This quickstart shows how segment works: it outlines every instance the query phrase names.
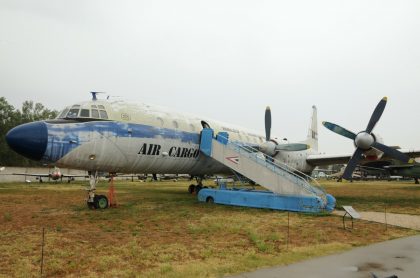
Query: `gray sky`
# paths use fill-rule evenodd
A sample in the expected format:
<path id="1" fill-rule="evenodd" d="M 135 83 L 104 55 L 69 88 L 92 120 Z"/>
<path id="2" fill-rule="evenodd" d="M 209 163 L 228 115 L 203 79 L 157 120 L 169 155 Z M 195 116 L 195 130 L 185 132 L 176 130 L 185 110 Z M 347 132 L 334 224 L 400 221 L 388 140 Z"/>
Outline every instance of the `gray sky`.
<path id="1" fill-rule="evenodd" d="M 420 148 L 420 64 L 420 1 L 373 1 L 303 0 L 299 1 L 190 0 L 167 1 L 45 0 L 0 0 L 0 94 L 18 108 L 24 100 L 32 99 L 56 110 L 90 98 L 89 91 L 105 91 L 111 95 L 161 105 L 262 131 L 265 106 L 270 105 L 273 113 L 273 133 L 291 140 L 302 140 L 306 135 L 312 104 L 318 105 L 320 121 L 332 121 L 356 132 L 364 129 L 375 106 L 384 95 L 389 97 L 388 106 L 375 131 L 383 137 L 386 144 L 412 148 Z M 331 153 L 353 152 L 352 142 L 333 133 L 320 126 L 320 151 Z"/>

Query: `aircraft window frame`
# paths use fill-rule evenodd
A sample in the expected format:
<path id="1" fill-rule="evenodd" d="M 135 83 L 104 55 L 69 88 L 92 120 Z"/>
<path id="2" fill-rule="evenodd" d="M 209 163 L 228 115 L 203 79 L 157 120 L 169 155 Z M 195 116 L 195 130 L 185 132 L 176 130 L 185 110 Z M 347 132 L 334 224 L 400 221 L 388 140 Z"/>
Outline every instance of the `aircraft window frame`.
<path id="1" fill-rule="evenodd" d="M 156 118 L 162 128 L 164 125 L 164 120 L 160 117 L 158 117 Z"/>
<path id="2" fill-rule="evenodd" d="M 80 112 L 80 116 L 78 117 L 89 118 L 90 118 L 90 109 L 81 109 Z M 87 112 L 87 116 L 86 113 L 84 116 L 84 112 L 85 113 Z"/>
<path id="3" fill-rule="evenodd" d="M 103 119 L 109 119 L 108 116 L 107 112 L 104 110 L 99 110 L 100 118 Z"/>
<path id="4" fill-rule="evenodd" d="M 65 118 L 68 112 L 69 112 L 69 108 L 65 108 L 59 115 L 57 118 Z"/>
<path id="5" fill-rule="evenodd" d="M 76 104 L 77 105 L 74 105 L 70 108 L 74 109 L 79 108 L 79 110 L 81 106 Z"/>
<path id="6" fill-rule="evenodd" d="M 102 105 L 98 105 L 98 109 L 106 110 L 104 109 L 106 108 Z"/>
<path id="7" fill-rule="evenodd" d="M 79 114 L 80 110 L 80 108 L 71 108 L 70 110 L 69 108 L 68 114 L 67 112 L 66 118 L 77 118 Z M 77 113 L 74 112 L 77 111 Z M 73 114 L 70 114 L 71 113 Z"/>
<path id="8" fill-rule="evenodd" d="M 91 109 L 91 117 L 97 119 L 101 118 L 100 117 L 99 110 L 97 109 Z M 93 114 L 97 113 L 96 114 L 96 115 Z"/>
<path id="9" fill-rule="evenodd" d="M 98 108 L 97 105 L 91 105 L 91 108 L 97 109 Z"/>
<path id="10" fill-rule="evenodd" d="M 173 120 L 172 125 L 173 123 L 174 128 L 177 129 L 179 128 L 179 124 L 178 123 L 176 120 Z"/>

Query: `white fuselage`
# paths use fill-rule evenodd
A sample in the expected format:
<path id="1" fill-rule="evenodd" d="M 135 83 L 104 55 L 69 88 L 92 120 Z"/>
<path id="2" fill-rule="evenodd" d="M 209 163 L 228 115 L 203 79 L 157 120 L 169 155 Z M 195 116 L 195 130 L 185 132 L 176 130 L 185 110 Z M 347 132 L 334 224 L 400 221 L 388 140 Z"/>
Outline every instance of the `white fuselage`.
<path id="1" fill-rule="evenodd" d="M 43 161 L 62 167 L 68 167 L 80 169 L 128 173 L 155 173 L 200 175 L 222 173 L 231 173 L 230 169 L 200 153 L 199 147 L 201 130 L 206 126 L 211 127 L 215 133 L 222 132 L 227 132 L 231 141 L 257 146 L 265 142 L 264 136 L 256 132 L 232 125 L 191 115 L 171 112 L 164 108 L 142 104 L 127 103 L 120 101 L 109 101 L 97 100 L 82 103 L 71 106 L 62 111 L 56 120 L 45 122 L 48 133 L 48 142 L 45 152 L 42 157 Z M 306 164 L 306 158 L 308 154 L 316 153 L 311 148 L 305 151 L 293 152 L 283 151 L 278 153 L 275 158 L 302 172 L 308 173 L 313 170 L 313 166 Z"/>

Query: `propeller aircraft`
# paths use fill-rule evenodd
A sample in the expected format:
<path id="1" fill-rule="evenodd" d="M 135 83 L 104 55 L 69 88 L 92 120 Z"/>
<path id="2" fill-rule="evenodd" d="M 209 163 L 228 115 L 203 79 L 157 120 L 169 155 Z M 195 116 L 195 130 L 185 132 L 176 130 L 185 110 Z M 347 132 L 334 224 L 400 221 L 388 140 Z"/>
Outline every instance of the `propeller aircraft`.
<path id="1" fill-rule="evenodd" d="M 261 153 L 270 156 L 286 164 L 298 173 L 310 174 L 316 166 L 340 163 L 348 159 L 349 155 L 344 156 L 319 154 L 318 145 L 317 108 L 313 105 L 311 122 L 306 140 L 297 143 L 281 144 L 271 136 L 271 111 L 268 106 L 265 115 L 265 136 L 250 130 L 225 123 L 188 114 L 172 112 L 166 108 L 140 103 L 125 102 L 121 100 L 99 99 L 93 91 L 91 100 L 68 106 L 53 120 L 40 121 L 24 124 L 11 129 L 6 136 L 7 143 L 16 152 L 28 158 L 59 166 L 90 171 L 90 186 L 88 192 L 88 207 L 106 208 L 108 204 L 105 196 L 95 194 L 98 172 L 121 173 L 147 173 L 188 174 L 198 179 L 194 189 L 199 190 L 202 185 L 201 181 L 204 176 L 219 174 L 232 174 L 232 170 L 220 163 L 200 153 L 200 134 L 202 129 L 210 127 L 216 132 L 227 132 L 231 140 L 243 145 L 258 149 Z M 370 133 L 375 124 L 370 124 L 368 130 L 357 138 L 359 146 L 357 154 L 369 149 L 369 143 L 390 153 L 395 153 L 377 142 Z M 415 157 L 420 155 L 420 151 L 408 154 Z M 357 136 L 347 132 L 352 139 Z M 356 158 L 352 163 L 357 162 Z"/>
<path id="2" fill-rule="evenodd" d="M 375 160 L 382 157 L 384 153 L 388 158 L 393 158 L 407 164 L 413 164 L 414 160 L 408 154 L 383 144 L 382 138 L 374 134 L 373 130 L 380 119 L 385 109 L 387 102 L 387 97 L 383 97 L 377 105 L 371 117 L 365 130 L 358 133 L 357 134 L 331 122 L 323 122 L 323 125 L 328 129 L 340 135 L 353 140 L 356 150 L 349 160 L 342 176 L 345 180 L 352 180 L 352 175 L 358 164 L 364 159 Z"/>

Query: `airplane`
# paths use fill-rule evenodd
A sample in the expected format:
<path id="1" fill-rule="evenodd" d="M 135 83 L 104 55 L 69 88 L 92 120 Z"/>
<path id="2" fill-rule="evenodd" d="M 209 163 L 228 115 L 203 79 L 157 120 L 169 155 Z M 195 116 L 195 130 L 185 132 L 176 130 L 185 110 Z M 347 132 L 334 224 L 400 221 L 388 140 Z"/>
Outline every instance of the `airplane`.
<path id="1" fill-rule="evenodd" d="M 89 176 L 85 175 L 72 175 L 62 174 L 60 168 L 56 167 L 54 167 L 53 171 L 47 174 L 39 174 L 19 173 L 14 173 L 11 175 L 18 175 L 27 177 L 28 176 L 37 177 L 40 183 L 44 182 L 42 178 L 46 178 L 50 179 L 54 181 L 63 180 L 63 178 L 67 178 L 69 183 L 75 179 L 76 178 L 81 177 L 85 178 L 89 178 Z"/>
<path id="2" fill-rule="evenodd" d="M 106 196 L 95 194 L 96 185 L 99 171 L 114 173 L 149 173 L 188 174 L 196 179 L 195 191 L 202 189 L 202 180 L 205 175 L 226 174 L 233 174 L 231 169 L 201 153 L 199 147 L 202 128 L 212 128 L 216 134 L 223 131 L 228 133 L 230 140 L 245 146 L 257 147 L 260 152 L 284 163 L 299 173 L 310 174 L 316 166 L 340 163 L 349 156 L 326 155 L 318 153 L 318 137 L 317 108 L 313 106 L 310 126 L 306 140 L 296 143 L 279 144 L 277 137 L 271 138 L 271 110 L 268 106 L 265 113 L 265 136 L 257 132 L 229 124 L 184 113 L 172 112 L 166 108 L 140 103 L 126 102 L 122 100 L 98 99 L 96 92 L 92 92 L 92 100 L 68 106 L 60 112 L 56 119 L 27 123 L 11 129 L 6 135 L 7 144 L 16 152 L 28 158 L 68 168 L 88 170 L 90 177 L 87 202 L 88 207 L 105 208 L 109 205 Z M 420 156 L 420 150 L 408 154 L 415 157 Z"/>
<path id="3" fill-rule="evenodd" d="M 409 151 L 400 150 L 395 147 L 390 147 L 383 144 L 382 138 L 378 135 L 372 132 L 384 112 L 387 102 L 387 97 L 384 97 L 377 105 L 365 130 L 358 133 L 357 134 L 331 122 L 323 122 L 323 125 L 328 129 L 340 135 L 353 140 L 356 150 L 350 158 L 342 176 L 345 180 L 352 180 L 352 175 L 357 166 L 361 163 L 371 161 L 375 161 L 393 158 L 402 162 L 405 164 L 414 164 L 415 162 L 414 158 L 418 156 L 418 151 L 413 150 Z"/>
<path id="4" fill-rule="evenodd" d="M 390 175 L 394 176 L 398 176 L 405 177 L 413 178 L 415 182 L 415 184 L 419 184 L 420 174 L 420 164 L 418 163 L 411 163 L 409 164 L 404 164 L 394 165 L 384 166 L 385 169 L 389 171 Z"/>

